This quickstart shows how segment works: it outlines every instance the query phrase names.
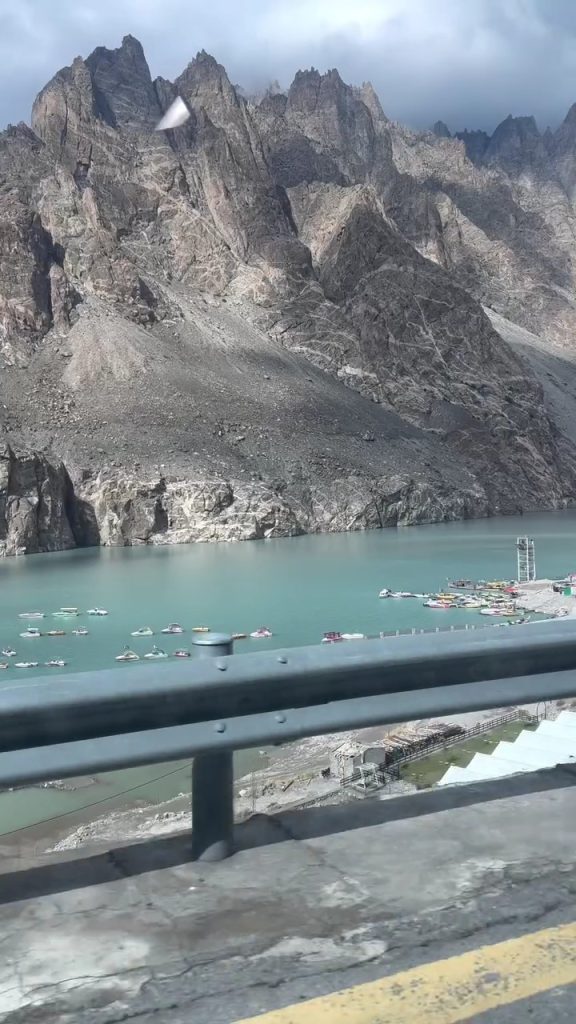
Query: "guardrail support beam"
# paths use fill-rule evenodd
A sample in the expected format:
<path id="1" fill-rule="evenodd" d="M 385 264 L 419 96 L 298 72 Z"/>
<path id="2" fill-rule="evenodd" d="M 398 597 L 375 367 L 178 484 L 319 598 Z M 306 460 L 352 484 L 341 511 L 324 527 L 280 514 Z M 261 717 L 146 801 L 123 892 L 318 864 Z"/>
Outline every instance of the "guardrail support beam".
<path id="1" fill-rule="evenodd" d="M 228 858 L 233 852 L 234 801 L 233 784 L 233 754 L 230 750 L 221 752 L 203 754 L 194 758 L 192 780 L 192 860 L 215 862 Z M 229 635 L 209 633 L 200 635 L 194 642 L 198 657 L 220 658 L 233 654 L 233 641 Z"/>

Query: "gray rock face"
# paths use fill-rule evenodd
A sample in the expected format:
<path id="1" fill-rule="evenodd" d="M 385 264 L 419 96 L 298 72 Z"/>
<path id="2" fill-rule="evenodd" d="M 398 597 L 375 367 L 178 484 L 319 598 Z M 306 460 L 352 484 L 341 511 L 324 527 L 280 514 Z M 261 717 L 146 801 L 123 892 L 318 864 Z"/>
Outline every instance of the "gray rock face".
<path id="1" fill-rule="evenodd" d="M 81 490 L 85 502 L 94 510 L 102 545 L 170 544 L 209 541 L 255 540 L 317 532 L 339 532 L 454 520 L 485 514 L 488 508 L 478 493 L 439 493 L 438 489 L 398 477 L 376 482 L 358 477 L 334 480 L 330 486 L 275 490 L 271 486 L 227 481 L 185 480 L 144 482 L 126 474 L 118 478 L 99 477 Z"/>
<path id="2" fill-rule="evenodd" d="M 174 83 L 151 77 L 141 45 L 129 35 L 118 49 L 99 48 L 56 74 L 35 101 L 31 123 L 0 135 L 0 399 L 5 427 L 17 448 L 38 453 L 13 459 L 12 479 L 36 466 L 52 497 L 49 515 L 40 504 L 42 526 L 12 502 L 4 551 L 46 549 L 52 530 L 56 547 L 91 542 L 122 544 L 278 536 L 316 530 L 356 529 L 564 505 L 576 493 L 576 452 L 562 422 L 559 426 L 530 364 L 497 333 L 481 304 L 568 347 L 576 329 L 573 265 L 576 231 L 570 191 L 576 178 L 571 114 L 555 137 L 540 135 L 532 118 L 508 118 L 493 135 L 462 133 L 454 138 L 440 121 L 430 133 L 416 134 L 388 120 L 371 85 L 352 88 L 333 72 L 300 71 L 286 94 L 272 88 L 259 100 L 248 99 L 211 55 L 201 52 Z M 178 93 L 190 107 L 190 122 L 175 131 L 155 134 L 153 126 Z M 29 483 L 13 484 L 13 493 L 31 493 Z"/>
<path id="3" fill-rule="evenodd" d="M 76 501 L 71 481 L 62 463 L 54 464 L 35 454 L 18 455 L 4 443 L 0 449 L 0 555 L 12 555 L 53 551 L 98 543 L 97 531 L 89 526 L 89 518 L 83 516 L 82 504 Z"/>

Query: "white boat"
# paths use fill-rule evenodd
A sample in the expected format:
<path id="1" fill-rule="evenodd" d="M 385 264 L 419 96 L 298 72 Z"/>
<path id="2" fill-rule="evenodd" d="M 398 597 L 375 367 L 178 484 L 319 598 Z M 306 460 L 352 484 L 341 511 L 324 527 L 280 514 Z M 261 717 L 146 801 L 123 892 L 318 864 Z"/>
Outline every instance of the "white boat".
<path id="1" fill-rule="evenodd" d="M 144 657 L 145 659 L 154 660 L 166 659 L 168 656 L 165 651 L 154 646 L 151 652 L 145 654 Z"/>
<path id="2" fill-rule="evenodd" d="M 9 664 L 5 662 L 0 662 L 0 670 L 5 670 L 9 668 Z"/>
<path id="3" fill-rule="evenodd" d="M 383 588 L 379 593 L 379 598 L 388 598 L 390 597 L 392 593 L 390 589 L 388 588 Z"/>
<path id="4" fill-rule="evenodd" d="M 179 649 L 173 652 L 173 656 L 179 658 L 188 658 L 191 656 L 189 651 L 184 649 Z"/>
<path id="5" fill-rule="evenodd" d="M 61 668 L 65 667 L 67 663 L 62 659 L 51 659 L 44 663 L 44 667 L 56 667 Z"/>
<path id="6" fill-rule="evenodd" d="M 88 609 L 87 614 L 91 616 L 104 616 L 108 615 L 108 611 L 97 607 L 96 608 Z"/>
<path id="7" fill-rule="evenodd" d="M 6 649 L 2 649 L 1 654 L 5 657 L 12 657 L 16 656 L 16 651 L 10 648 L 4 648 Z"/>
<path id="8" fill-rule="evenodd" d="M 13 667 L 20 668 L 34 668 L 38 667 L 39 662 L 17 662 Z"/>
<path id="9" fill-rule="evenodd" d="M 63 618 L 78 617 L 79 613 L 77 609 L 71 609 L 73 608 L 65 609 L 61 608 L 61 609 L 57 611 L 52 613 L 52 617 Z"/>
<path id="10" fill-rule="evenodd" d="M 154 631 L 148 626 L 131 632 L 131 636 L 136 637 L 146 636 L 150 636 L 154 635 Z"/>
<path id="11" fill-rule="evenodd" d="M 443 609 L 447 610 L 455 607 L 454 603 L 443 601 L 436 599 L 429 599 L 424 602 L 424 607 L 436 609 Z"/>
<path id="12" fill-rule="evenodd" d="M 41 619 L 45 617 L 45 613 L 38 611 L 19 613 L 18 617 L 24 619 Z"/>
<path id="13" fill-rule="evenodd" d="M 273 633 L 268 627 L 261 627 L 256 630 L 250 633 L 250 638 L 267 638 L 272 637 Z"/>
<path id="14" fill-rule="evenodd" d="M 24 632 L 20 633 L 20 636 L 24 638 L 40 638 L 42 635 L 39 629 L 35 627 L 30 627 Z"/>
<path id="15" fill-rule="evenodd" d="M 123 662 L 139 660 L 139 656 L 134 652 L 127 647 L 125 647 L 121 655 L 116 656 L 115 660 Z"/>
<path id="16" fill-rule="evenodd" d="M 168 634 L 172 635 L 184 633 L 184 629 L 180 624 L 176 623 L 170 623 L 169 625 L 161 630 L 162 634 Z"/>
<path id="17" fill-rule="evenodd" d="M 362 633 L 341 633 L 342 640 L 357 640 L 366 639 L 366 635 Z"/>
<path id="18" fill-rule="evenodd" d="M 86 636 L 89 632 L 87 628 L 81 627 L 82 628 L 78 628 L 71 631 L 73 636 Z"/>

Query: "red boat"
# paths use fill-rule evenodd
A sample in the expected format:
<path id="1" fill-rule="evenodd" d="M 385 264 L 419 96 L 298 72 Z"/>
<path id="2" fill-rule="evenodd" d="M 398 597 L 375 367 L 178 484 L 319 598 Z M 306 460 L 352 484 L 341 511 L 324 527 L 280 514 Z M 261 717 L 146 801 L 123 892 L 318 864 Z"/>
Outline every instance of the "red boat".
<path id="1" fill-rule="evenodd" d="M 328 631 L 323 634 L 322 643 L 333 643 L 342 641 L 343 639 L 341 632 L 333 631 Z"/>

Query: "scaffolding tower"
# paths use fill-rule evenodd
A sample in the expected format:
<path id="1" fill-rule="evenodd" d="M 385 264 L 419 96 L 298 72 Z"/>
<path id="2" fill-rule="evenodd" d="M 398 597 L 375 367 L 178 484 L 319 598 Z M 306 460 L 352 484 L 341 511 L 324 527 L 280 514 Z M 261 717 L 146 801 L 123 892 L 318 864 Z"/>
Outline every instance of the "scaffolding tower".
<path id="1" fill-rule="evenodd" d="M 535 544 L 533 538 L 525 537 L 518 537 L 516 542 L 517 552 L 517 565 L 518 569 L 517 576 L 517 582 L 524 583 L 534 581 L 536 577 L 535 550 Z"/>

